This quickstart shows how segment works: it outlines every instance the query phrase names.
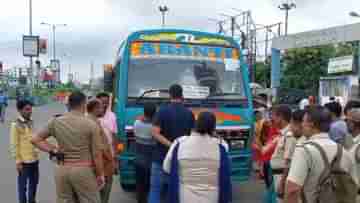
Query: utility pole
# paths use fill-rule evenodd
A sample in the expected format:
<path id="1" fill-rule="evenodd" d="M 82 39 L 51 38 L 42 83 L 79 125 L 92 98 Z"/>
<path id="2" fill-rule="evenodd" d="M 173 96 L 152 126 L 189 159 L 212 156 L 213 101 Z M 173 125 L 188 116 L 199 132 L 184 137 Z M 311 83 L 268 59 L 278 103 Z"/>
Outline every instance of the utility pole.
<path id="1" fill-rule="evenodd" d="M 237 31 L 240 31 L 239 37 L 241 38 L 241 44 L 242 49 L 246 49 L 247 50 L 247 54 L 246 56 L 249 67 L 250 80 L 254 82 L 254 76 L 257 51 L 256 36 L 256 26 L 253 19 L 252 20 L 251 11 L 243 11 L 236 9 L 232 9 L 239 13 L 235 15 L 220 14 L 223 16 L 227 17 L 231 24 L 230 27 L 231 35 L 234 39 L 238 35 Z M 238 17 L 240 21 L 239 25 L 238 23 Z M 246 31 L 242 31 L 243 28 Z"/>
<path id="2" fill-rule="evenodd" d="M 224 24 L 227 22 L 224 20 L 220 20 L 212 18 L 208 18 L 209 22 L 210 21 L 216 22 L 218 28 L 217 33 L 219 34 L 223 34 L 225 35 L 226 33 L 224 28 Z"/>
<path id="3" fill-rule="evenodd" d="M 90 82 L 89 87 L 90 85 L 90 90 L 94 89 L 93 88 L 94 78 L 94 64 L 92 61 L 91 63 L 90 78 L 89 84 Z"/>
<path id="4" fill-rule="evenodd" d="M 162 28 L 166 27 L 165 26 L 165 16 L 167 11 L 168 13 L 169 9 L 166 5 L 164 6 L 159 6 L 159 11 L 161 12 L 162 16 Z"/>
<path id="5" fill-rule="evenodd" d="M 33 89 L 34 87 L 33 70 L 33 59 L 31 55 L 29 64 L 30 80 L 31 88 L 30 95 L 32 96 Z M 32 0 L 29 0 L 29 35 L 32 36 Z"/>
<path id="6" fill-rule="evenodd" d="M 60 77 L 61 79 L 60 63 L 56 58 L 56 28 L 59 26 L 65 27 L 68 25 L 66 24 L 51 24 L 44 22 L 42 22 L 41 25 L 45 25 L 50 27 L 52 31 L 53 37 L 53 58 L 52 60 L 55 66 L 58 66 L 56 71 L 57 73 L 57 79 L 61 84 Z"/>
<path id="7" fill-rule="evenodd" d="M 280 30 L 281 32 L 281 22 L 279 23 L 267 25 L 255 24 L 260 27 L 257 27 L 256 30 L 261 31 L 261 30 L 265 30 L 265 59 L 267 59 L 268 53 L 269 44 L 271 40 L 269 34 L 280 36 L 281 35 Z M 277 33 L 276 33 L 272 30 L 276 29 L 277 27 Z"/>
<path id="8" fill-rule="evenodd" d="M 53 39 L 53 59 L 55 62 L 56 58 L 56 25 L 52 25 Z"/>
<path id="9" fill-rule="evenodd" d="M 231 36 L 234 37 L 235 36 L 235 32 L 236 18 L 235 16 L 232 16 L 230 17 L 231 21 Z"/>
<path id="10" fill-rule="evenodd" d="M 230 19 L 231 26 L 230 24 L 231 36 L 234 37 L 235 37 L 235 35 L 237 27 L 241 27 L 239 26 L 238 26 L 236 21 L 238 17 L 243 16 L 244 14 L 244 12 L 239 13 L 241 14 L 235 15 L 230 15 L 224 14 L 222 13 L 221 15 L 226 17 Z M 225 21 L 222 22 L 225 23 Z"/>

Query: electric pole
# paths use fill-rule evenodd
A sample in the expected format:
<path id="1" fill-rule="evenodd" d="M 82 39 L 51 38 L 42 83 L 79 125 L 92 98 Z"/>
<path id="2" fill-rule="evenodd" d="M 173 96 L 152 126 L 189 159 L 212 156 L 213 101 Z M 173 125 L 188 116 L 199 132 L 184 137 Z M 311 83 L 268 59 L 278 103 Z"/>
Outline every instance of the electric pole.
<path id="1" fill-rule="evenodd" d="M 31 55 L 30 59 L 29 66 L 29 71 L 30 75 L 29 75 L 30 77 L 31 89 L 30 93 L 32 97 L 32 91 L 34 87 L 33 68 L 33 59 Z M 32 0 L 29 0 L 29 35 L 32 36 Z"/>
<path id="2" fill-rule="evenodd" d="M 281 4 L 278 8 L 281 10 L 285 11 L 285 37 L 288 33 L 288 25 L 289 11 L 294 8 L 296 8 L 296 4 L 294 3 L 290 3 L 289 2 Z"/>
<path id="3" fill-rule="evenodd" d="M 226 34 L 224 27 L 224 25 L 226 22 L 226 20 L 220 20 L 212 18 L 208 18 L 209 22 L 210 21 L 216 22 L 218 28 L 217 33 L 220 34 Z"/>
<path id="4" fill-rule="evenodd" d="M 56 28 L 62 26 L 60 27 L 65 27 L 68 25 L 66 24 L 52 24 L 44 22 L 42 22 L 41 25 L 49 26 L 51 28 L 53 36 L 53 57 L 52 61 L 53 61 L 55 67 L 52 68 L 55 68 L 57 74 L 56 75 L 57 79 L 56 77 L 57 82 L 61 83 L 61 78 L 60 61 L 57 59 L 56 54 Z"/>
<path id="5" fill-rule="evenodd" d="M 90 85 L 90 90 L 94 89 L 93 88 L 94 78 L 94 64 L 92 61 L 91 63 L 90 78 L 89 84 L 90 82 L 89 87 Z"/>

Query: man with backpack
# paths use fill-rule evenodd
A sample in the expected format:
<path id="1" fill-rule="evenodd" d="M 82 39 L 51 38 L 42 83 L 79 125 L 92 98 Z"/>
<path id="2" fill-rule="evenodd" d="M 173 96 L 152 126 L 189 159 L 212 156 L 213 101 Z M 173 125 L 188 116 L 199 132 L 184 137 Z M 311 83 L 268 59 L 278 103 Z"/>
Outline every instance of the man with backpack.
<path id="1" fill-rule="evenodd" d="M 355 161 L 356 164 L 358 179 L 360 183 L 360 175 L 359 177 L 360 171 L 360 109 L 351 109 L 347 114 L 346 120 L 348 128 L 353 137 L 354 141 L 354 146 L 350 149 L 350 153 L 351 153 Z M 360 197 L 358 201 L 359 203 L 360 201 Z"/>
<path id="2" fill-rule="evenodd" d="M 303 131 L 308 140 L 302 144 L 298 144 L 295 150 L 287 179 L 285 195 L 285 199 L 287 203 L 298 203 L 299 199 L 302 199 L 303 203 L 352 203 L 356 202 L 358 183 L 356 175 L 356 168 L 353 160 L 350 154 L 340 145 L 331 140 L 328 133 L 331 121 L 331 116 L 329 112 L 322 107 L 318 106 L 313 106 L 306 111 L 303 122 Z"/>
<path id="3" fill-rule="evenodd" d="M 325 103 L 325 108 L 329 111 L 331 115 L 332 121 L 330 125 L 329 135 L 332 140 L 342 145 L 348 150 L 352 147 L 353 144 L 353 140 L 351 136 L 348 131 L 345 121 L 341 119 L 342 113 L 342 106 L 337 102 L 331 102 L 326 104 Z"/>

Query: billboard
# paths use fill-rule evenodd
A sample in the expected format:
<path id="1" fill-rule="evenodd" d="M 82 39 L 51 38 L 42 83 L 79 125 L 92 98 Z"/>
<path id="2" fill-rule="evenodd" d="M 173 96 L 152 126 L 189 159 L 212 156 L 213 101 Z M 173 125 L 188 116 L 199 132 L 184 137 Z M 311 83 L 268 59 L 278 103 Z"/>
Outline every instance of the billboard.
<path id="1" fill-rule="evenodd" d="M 39 55 L 39 36 L 28 36 L 24 35 L 23 38 L 23 56 L 28 57 L 38 57 Z"/>
<path id="2" fill-rule="evenodd" d="M 351 56 L 348 56 L 332 58 L 329 60 L 328 69 L 328 74 L 334 74 L 338 73 L 351 72 L 353 71 L 354 57 L 350 55 Z"/>
<path id="3" fill-rule="evenodd" d="M 39 41 L 39 53 L 42 54 L 46 54 L 47 52 L 47 39 L 40 38 Z"/>

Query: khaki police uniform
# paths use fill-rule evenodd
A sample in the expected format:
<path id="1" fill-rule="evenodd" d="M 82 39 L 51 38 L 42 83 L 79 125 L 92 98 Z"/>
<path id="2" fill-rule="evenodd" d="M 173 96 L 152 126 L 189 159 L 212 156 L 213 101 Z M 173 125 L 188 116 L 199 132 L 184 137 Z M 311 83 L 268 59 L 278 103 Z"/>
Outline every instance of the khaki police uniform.
<path id="1" fill-rule="evenodd" d="M 76 202 L 83 203 L 100 203 L 100 196 L 95 174 L 94 166 L 81 166 L 81 163 L 94 163 L 94 158 L 96 153 L 104 148 L 103 147 L 100 136 L 101 130 L 95 122 L 85 117 L 83 114 L 75 112 L 69 112 L 61 116 L 50 121 L 46 129 L 48 135 L 55 138 L 58 144 L 60 151 L 64 153 L 65 157 L 64 164 L 57 165 L 55 172 L 55 177 L 57 196 L 57 203 L 72 203 Z M 79 167 L 74 165 L 79 162 Z"/>
<path id="2" fill-rule="evenodd" d="M 290 181 L 300 186 L 302 186 L 305 198 L 307 203 L 315 203 L 316 193 L 316 188 L 318 185 L 319 178 L 323 171 L 325 166 L 324 162 L 318 149 L 313 146 L 305 143 L 315 142 L 322 146 L 327 155 L 330 162 L 335 158 L 337 150 L 337 144 L 328 137 L 330 136 L 326 133 L 321 133 L 311 137 L 303 144 L 298 144 L 293 155 L 291 165 L 287 179 L 287 181 Z M 356 178 L 356 168 L 352 159 L 350 153 L 345 150 L 344 149 L 343 154 L 341 161 L 341 165 L 342 169 L 346 171 L 358 182 Z"/>
<path id="3" fill-rule="evenodd" d="M 299 145 L 300 144 L 304 144 L 307 140 L 308 139 L 304 136 L 301 136 L 301 137 L 297 139 L 297 143 L 295 144 Z M 295 149 L 294 148 L 294 150 L 295 150 Z"/>
<path id="4" fill-rule="evenodd" d="M 284 168 L 285 169 L 290 167 L 285 164 L 286 160 L 291 160 L 297 141 L 293 134 L 290 130 L 290 126 L 288 124 L 288 126 L 280 130 L 280 137 L 275 150 L 272 157 L 271 162 L 271 167 L 273 168 L 275 191 L 278 191 L 278 188 L 281 182 L 281 181 L 282 176 Z M 276 202 L 281 203 L 282 199 L 278 198 Z"/>
<path id="5" fill-rule="evenodd" d="M 101 200 L 102 203 L 107 203 L 109 202 L 112 185 L 113 181 L 114 168 L 114 158 L 112 152 L 112 147 L 109 143 L 106 136 L 104 131 L 98 118 L 89 114 L 87 117 L 91 120 L 94 121 L 101 130 L 100 138 L 99 141 L 101 141 L 101 145 L 103 145 L 103 151 L 102 155 L 103 155 L 104 170 L 105 180 L 105 184 L 103 188 L 102 188 L 100 192 Z"/>
<path id="6" fill-rule="evenodd" d="M 360 151 L 357 152 L 357 148 L 360 147 L 360 134 L 353 139 L 354 143 L 354 144 L 350 150 L 349 151 L 351 155 L 356 166 L 357 176 L 357 178 L 360 184 L 360 160 L 357 159 L 360 158 Z M 357 202 L 358 203 L 360 203 L 360 195 L 358 195 Z"/>

